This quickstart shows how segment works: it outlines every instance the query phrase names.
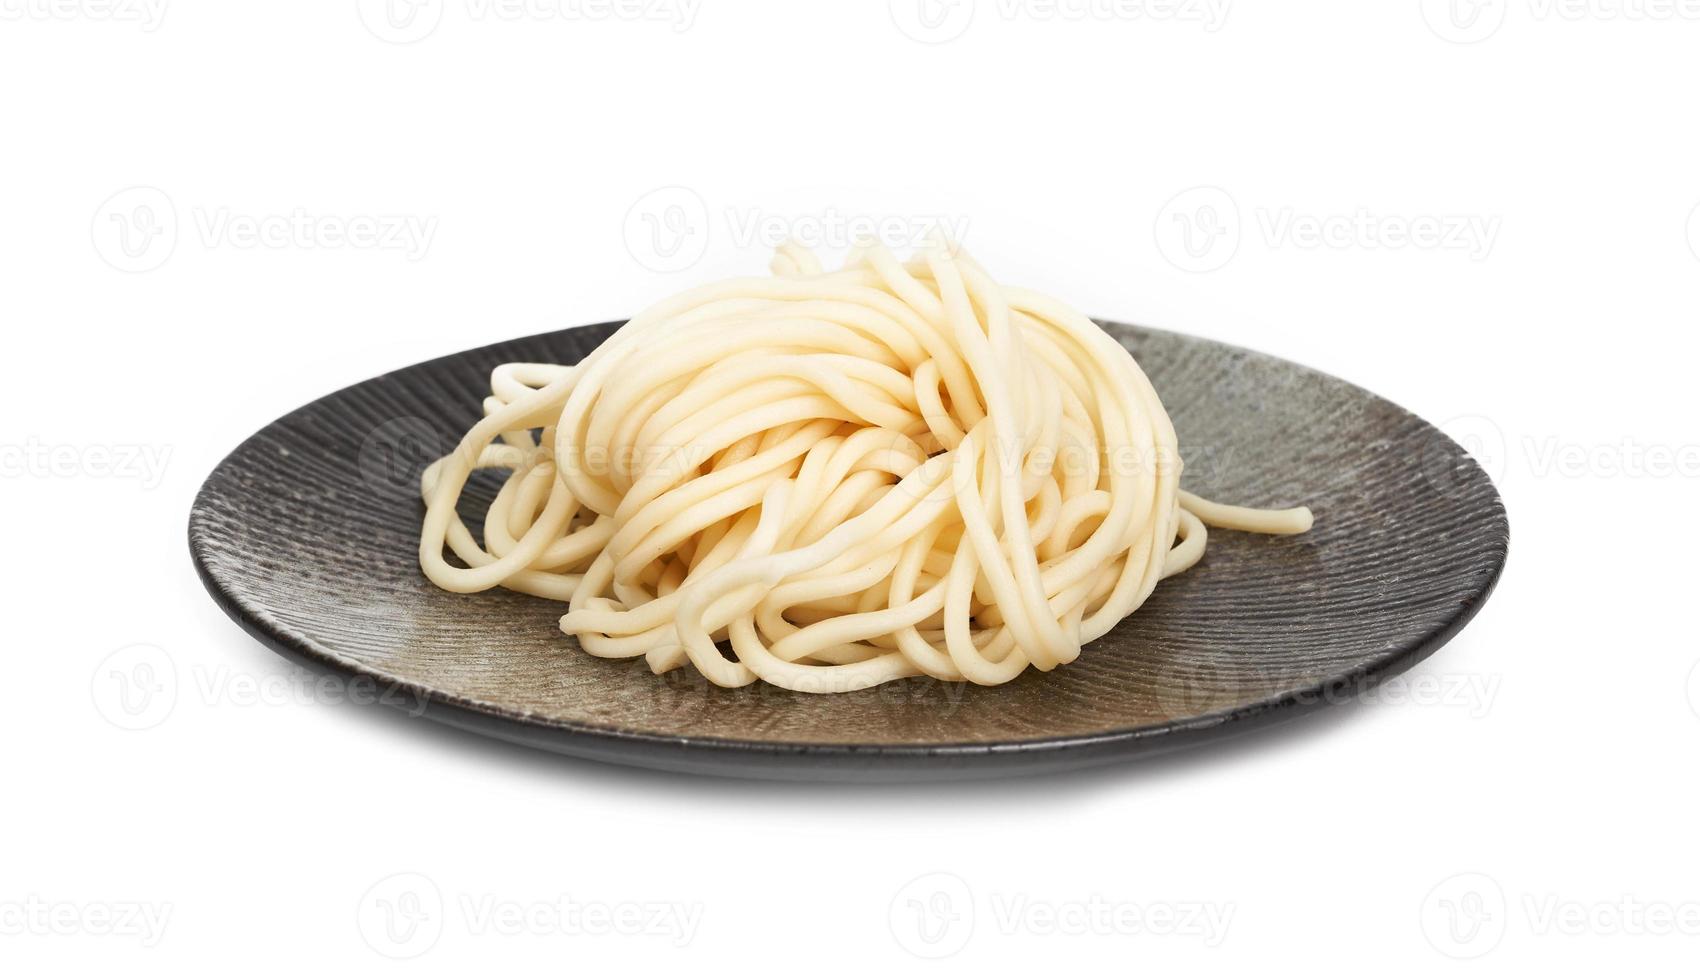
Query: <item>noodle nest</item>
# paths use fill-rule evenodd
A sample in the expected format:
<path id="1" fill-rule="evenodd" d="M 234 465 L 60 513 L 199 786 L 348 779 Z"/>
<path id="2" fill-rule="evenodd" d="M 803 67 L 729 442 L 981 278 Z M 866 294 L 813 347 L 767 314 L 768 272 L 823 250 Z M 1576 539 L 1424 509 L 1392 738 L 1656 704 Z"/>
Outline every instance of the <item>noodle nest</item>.
<path id="1" fill-rule="evenodd" d="M 686 291 L 634 317 L 578 365 L 508 364 L 495 369 L 482 420 L 424 474 L 420 564 L 432 583 L 459 594 L 501 587 L 568 603 L 559 625 L 591 656 L 645 659 L 657 674 L 690 664 L 714 684 L 735 688 L 760 680 L 798 692 L 847 692 L 918 674 L 991 686 L 1075 661 L 1084 646 L 1140 607 L 1161 579 L 1192 567 L 1205 552 L 1206 525 L 1276 534 L 1300 533 L 1312 525 L 1308 509 L 1259 510 L 1215 504 L 1181 490 L 1175 431 L 1153 387 L 1130 353 L 1090 320 L 1054 298 L 998 284 L 961 248 L 938 241 L 905 262 L 878 246 L 855 249 L 839 270 L 827 271 L 808 250 L 788 244 L 775 255 L 772 277 L 734 279 Z M 478 468 L 508 471 L 475 539 L 456 507 L 469 478 Z"/>

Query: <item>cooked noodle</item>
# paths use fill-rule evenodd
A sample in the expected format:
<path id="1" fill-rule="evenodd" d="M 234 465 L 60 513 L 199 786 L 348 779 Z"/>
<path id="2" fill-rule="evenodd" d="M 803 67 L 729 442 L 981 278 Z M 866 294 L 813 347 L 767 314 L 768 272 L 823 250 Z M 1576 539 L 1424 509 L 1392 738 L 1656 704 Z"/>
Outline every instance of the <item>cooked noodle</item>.
<path id="1" fill-rule="evenodd" d="M 1066 663 L 1143 603 L 1161 579 L 1188 569 L 1204 554 L 1208 525 L 1274 534 L 1300 534 L 1312 525 L 1308 509 L 1259 510 L 1215 504 L 1180 490 L 1175 430 L 1151 385 L 1129 352 L 1083 315 L 1042 294 L 999 285 L 958 248 L 935 244 L 904 264 L 881 247 L 858 248 L 840 271 L 827 272 L 807 249 L 782 247 L 769 278 L 735 279 L 684 292 L 639 314 L 577 365 L 509 364 L 495 369 L 484 416 L 452 453 L 426 470 L 420 562 L 431 582 L 467 594 L 498 586 L 569 603 L 560 627 L 598 658 L 644 658 L 657 674 L 690 663 L 714 684 L 736 688 L 759 680 L 797 691 L 843 693 L 915 674 L 992 685 Z M 473 469 L 511 470 L 485 516 L 482 545 L 462 522 L 455 506 Z"/>

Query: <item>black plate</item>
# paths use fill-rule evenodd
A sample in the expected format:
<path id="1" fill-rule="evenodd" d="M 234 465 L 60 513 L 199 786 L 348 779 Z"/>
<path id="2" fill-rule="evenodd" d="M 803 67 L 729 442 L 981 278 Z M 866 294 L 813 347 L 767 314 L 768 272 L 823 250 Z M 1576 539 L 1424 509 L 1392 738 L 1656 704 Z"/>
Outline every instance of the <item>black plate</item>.
<path id="1" fill-rule="evenodd" d="M 286 656 L 351 677 L 425 717 L 500 738 L 588 758 L 664 769 L 757 777 L 850 780 L 930 779 L 1073 769 L 1239 733 L 1359 694 L 1433 652 L 1467 622 L 1490 593 L 1508 554 L 1508 517 L 1490 480 L 1456 443 L 1409 412 L 1343 381 L 1272 357 L 1192 337 L 1116 324 L 1104 324 L 1141 362 L 1174 418 L 1186 463 L 1184 486 L 1214 498 L 1252 505 L 1310 504 L 1316 528 L 1292 539 L 1214 531 L 1201 564 L 1161 584 L 1147 604 L 1065 667 L 988 689 L 915 678 L 844 696 L 797 695 L 759 683 L 737 691 L 713 688 L 691 669 L 655 677 L 640 660 L 613 662 L 586 656 L 556 626 L 562 605 L 501 590 L 467 597 L 439 591 L 417 569 L 418 474 L 476 420 L 492 366 L 512 360 L 574 363 L 618 326 L 602 324 L 534 336 L 429 361 L 344 389 L 281 418 L 242 443 L 208 478 L 192 508 L 188 537 L 198 572 L 220 606 L 249 632 Z M 481 513 L 497 482 L 481 476 L 469 487 L 466 510 Z"/>

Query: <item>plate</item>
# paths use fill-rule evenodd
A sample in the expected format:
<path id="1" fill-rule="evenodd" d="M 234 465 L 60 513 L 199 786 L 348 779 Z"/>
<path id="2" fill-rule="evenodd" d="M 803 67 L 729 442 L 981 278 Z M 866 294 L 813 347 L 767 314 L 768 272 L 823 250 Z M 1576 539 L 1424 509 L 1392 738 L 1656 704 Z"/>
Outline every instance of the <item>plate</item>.
<path id="1" fill-rule="evenodd" d="M 1489 477 L 1452 438 L 1398 406 L 1336 378 L 1273 357 L 1194 337 L 1114 323 L 1101 324 L 1140 361 L 1173 417 L 1185 462 L 1183 485 L 1208 497 L 1255 506 L 1310 505 L 1317 518 L 1311 533 L 1284 539 L 1214 530 L 1200 565 L 1162 583 L 1144 606 L 1062 668 L 989 689 L 917 677 L 842 696 L 796 694 L 760 683 L 738 690 L 715 689 L 689 668 L 656 677 L 643 662 L 589 657 L 556 628 L 562 604 L 502 591 L 456 596 L 430 585 L 417 567 L 419 473 L 477 419 L 492 367 L 510 361 L 576 362 L 617 329 L 610 322 L 543 334 L 439 358 L 359 383 L 298 409 L 254 434 L 219 464 L 196 496 L 189 522 L 189 545 L 199 574 L 218 604 L 248 632 L 286 656 L 340 676 L 348 692 L 484 735 L 591 759 L 670 770 L 752 777 L 876 781 L 1024 774 L 1086 767 L 1243 733 L 1329 705 L 1362 700 L 1375 684 L 1435 652 L 1482 607 L 1507 560 L 1508 518 Z M 473 527 L 497 487 L 497 476 L 481 473 L 462 501 Z"/>

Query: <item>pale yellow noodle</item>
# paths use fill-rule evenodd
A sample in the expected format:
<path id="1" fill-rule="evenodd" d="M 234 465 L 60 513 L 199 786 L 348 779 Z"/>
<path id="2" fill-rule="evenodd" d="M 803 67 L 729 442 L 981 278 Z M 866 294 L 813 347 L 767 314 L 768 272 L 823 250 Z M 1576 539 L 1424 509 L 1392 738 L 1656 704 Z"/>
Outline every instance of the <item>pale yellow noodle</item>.
<path id="1" fill-rule="evenodd" d="M 1160 579 L 1189 569 L 1205 552 L 1208 525 L 1271 534 L 1302 534 L 1313 522 L 1308 509 L 1262 510 L 1213 503 L 1181 490 L 1176 434 L 1154 389 L 1130 354 L 1090 320 L 1055 299 L 998 284 L 958 247 L 938 243 L 904 263 L 876 245 L 856 249 L 844 269 L 825 272 L 812 252 L 792 244 L 778 250 L 771 278 L 734 279 L 682 293 L 636 316 L 578 365 L 510 364 L 495 369 L 484 415 L 454 452 L 426 469 L 420 563 L 431 582 L 464 594 L 500 586 L 568 603 L 561 625 L 592 656 L 645 659 L 657 673 L 692 664 L 713 683 L 738 687 L 760 680 L 799 692 L 845 692 L 916 674 L 988 685 L 1065 664 L 1145 601 Z M 472 471 L 508 469 L 477 542 L 455 509 Z"/>

